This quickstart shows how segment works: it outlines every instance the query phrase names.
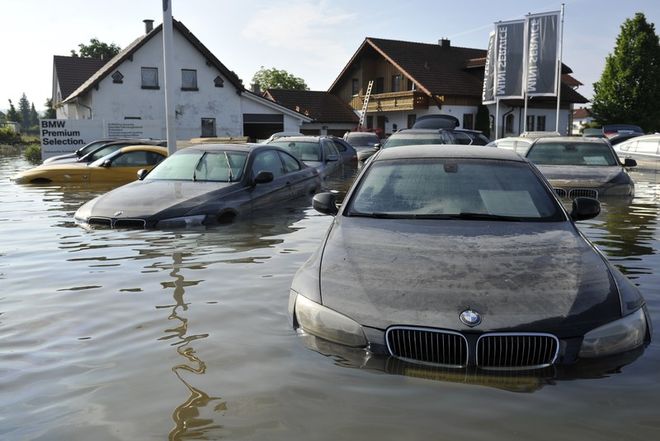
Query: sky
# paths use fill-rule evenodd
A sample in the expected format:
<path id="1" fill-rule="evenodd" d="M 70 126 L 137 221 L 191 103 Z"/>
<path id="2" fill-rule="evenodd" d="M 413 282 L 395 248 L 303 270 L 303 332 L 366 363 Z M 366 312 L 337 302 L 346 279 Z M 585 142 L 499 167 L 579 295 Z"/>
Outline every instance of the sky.
<path id="1" fill-rule="evenodd" d="M 494 22 L 523 18 L 525 14 L 559 10 L 562 3 L 543 0 L 464 0 L 460 1 L 432 0 L 361 0 L 314 1 L 310 0 L 171 0 L 174 18 L 184 23 L 221 62 L 240 77 L 247 87 L 260 67 L 283 69 L 305 81 L 311 90 L 327 90 L 366 37 L 372 37 L 429 43 L 448 38 L 453 46 L 485 49 Z M 156 24 L 162 22 L 162 0 L 57 0 L 0 0 L 0 109 L 7 110 L 9 98 L 16 105 L 23 92 L 39 111 L 52 93 L 53 55 L 67 55 L 81 43 L 88 43 L 91 38 L 125 47 L 144 32 L 143 19 L 154 19 Z M 565 12 L 563 47 L 563 62 L 572 68 L 574 76 L 584 84 L 577 90 L 589 99 L 593 93 L 592 84 L 600 78 L 607 55 L 612 52 L 622 23 L 642 11 L 650 23 L 654 23 L 658 33 L 660 25 L 660 0 L 564 0 Z"/>

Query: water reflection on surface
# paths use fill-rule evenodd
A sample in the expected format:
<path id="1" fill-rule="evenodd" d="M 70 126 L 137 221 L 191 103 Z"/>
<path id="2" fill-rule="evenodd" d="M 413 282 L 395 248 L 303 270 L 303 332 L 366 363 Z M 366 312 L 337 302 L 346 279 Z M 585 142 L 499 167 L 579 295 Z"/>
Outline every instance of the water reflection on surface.
<path id="1" fill-rule="evenodd" d="M 332 219 L 315 213 L 307 202 L 271 210 L 248 222 L 218 227 L 170 231 L 86 230 L 74 224 L 72 216 L 77 208 L 103 189 L 20 186 L 9 183 L 6 177 L 29 166 L 19 158 L 0 157 L 0 236 L 0 439 L 86 439 L 103 440 L 200 439 L 327 440 L 350 439 L 521 439 L 660 439 L 657 409 L 660 405 L 658 330 L 646 350 L 610 364 L 565 371 L 561 369 L 511 375 L 426 369 L 386 357 L 366 357 L 364 353 L 332 348 L 325 342 L 310 342 L 290 329 L 287 314 L 288 290 L 294 273 L 316 248 Z M 635 200 L 626 205 L 606 200 L 601 215 L 579 227 L 642 290 L 655 323 L 660 316 L 659 242 L 660 182 L 657 172 L 632 172 L 637 184 Z"/>

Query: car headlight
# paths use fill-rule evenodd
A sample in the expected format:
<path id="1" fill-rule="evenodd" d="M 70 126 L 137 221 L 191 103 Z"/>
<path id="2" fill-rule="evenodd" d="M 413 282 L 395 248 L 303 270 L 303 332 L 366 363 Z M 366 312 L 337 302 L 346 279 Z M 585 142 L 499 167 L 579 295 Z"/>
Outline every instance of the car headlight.
<path id="1" fill-rule="evenodd" d="M 206 215 L 196 215 L 192 216 L 187 216 L 172 218 L 164 219 L 157 222 L 156 227 L 159 228 L 176 228 L 196 226 L 201 226 L 206 218 Z"/>
<path id="2" fill-rule="evenodd" d="M 295 308 L 296 317 L 302 329 L 318 337 L 337 343 L 352 347 L 364 347 L 368 344 L 363 329 L 358 323 L 351 319 L 318 303 L 312 301 L 299 294 L 296 299 Z"/>
<path id="3" fill-rule="evenodd" d="M 631 350 L 643 344 L 647 333 L 647 323 L 643 308 L 640 308 L 631 314 L 613 322 L 608 323 L 589 332 L 584 337 L 579 355 L 581 358 L 592 358 L 615 354 Z"/>

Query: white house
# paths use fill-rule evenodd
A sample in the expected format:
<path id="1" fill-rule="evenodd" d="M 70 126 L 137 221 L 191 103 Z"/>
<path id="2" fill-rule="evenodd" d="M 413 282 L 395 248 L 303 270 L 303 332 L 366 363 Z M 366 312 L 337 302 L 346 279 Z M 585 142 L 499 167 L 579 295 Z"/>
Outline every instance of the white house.
<path id="1" fill-rule="evenodd" d="M 237 75 L 222 63 L 179 21 L 173 20 L 174 91 L 177 140 L 201 137 L 235 137 L 246 136 L 252 139 L 263 139 L 278 131 L 298 131 L 303 122 L 310 122 L 311 118 L 246 90 Z M 86 61 L 86 72 L 93 71 L 80 83 L 80 77 L 85 75 L 80 67 L 81 59 L 73 60 L 69 57 L 55 57 L 53 79 L 53 98 L 59 119 L 91 119 L 117 122 L 141 120 L 161 128 L 161 136 L 165 138 L 165 124 L 162 25 L 153 28 L 153 20 L 145 20 L 145 33 L 106 63 Z M 67 91 L 77 80 L 75 91 Z"/>

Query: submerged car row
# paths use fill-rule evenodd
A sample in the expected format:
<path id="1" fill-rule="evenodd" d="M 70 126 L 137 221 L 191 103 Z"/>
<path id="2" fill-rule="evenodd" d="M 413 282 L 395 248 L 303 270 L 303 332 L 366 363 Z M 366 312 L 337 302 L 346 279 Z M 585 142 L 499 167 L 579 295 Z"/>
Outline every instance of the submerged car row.
<path id="1" fill-rule="evenodd" d="M 406 129 L 393 134 L 382 147 L 376 144 L 340 204 L 337 192 L 321 192 L 328 177 L 356 164 L 359 152 L 343 139 L 321 136 L 285 135 L 262 144 L 199 144 L 184 148 L 169 156 L 163 146 L 122 147 L 88 165 L 73 164 L 80 168 L 112 170 L 118 159 L 141 148 L 163 155 L 153 169 L 145 165 L 134 175 L 138 179 L 86 202 L 75 212 L 75 220 L 86 227 L 163 229 L 228 223 L 262 209 L 306 197 L 317 211 L 334 217 L 318 249 L 296 273 L 289 293 L 290 324 L 304 336 L 354 351 L 422 366 L 490 371 L 511 370 L 532 371 L 557 366 L 571 366 L 588 360 L 616 357 L 642 350 L 652 336 L 651 321 L 641 292 L 580 233 L 574 222 L 594 218 L 600 213 L 599 196 L 634 194 L 634 184 L 625 169 L 636 164 L 631 158 L 621 163 L 607 140 L 558 137 L 533 138 L 523 153 L 487 146 L 458 144 L 455 128 Z M 563 196 L 573 199 L 570 211 L 560 201 Z M 39 167 L 67 167 L 53 162 Z"/>

